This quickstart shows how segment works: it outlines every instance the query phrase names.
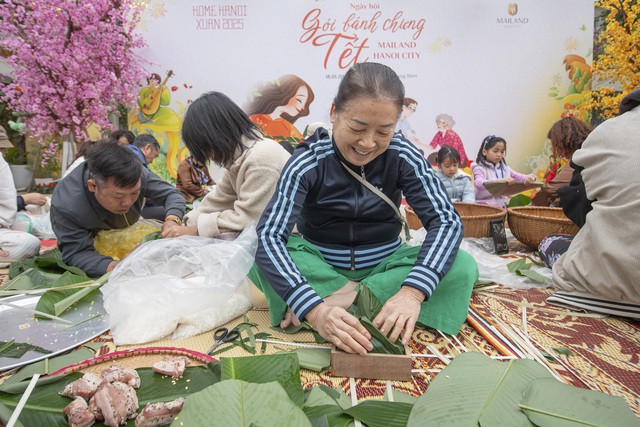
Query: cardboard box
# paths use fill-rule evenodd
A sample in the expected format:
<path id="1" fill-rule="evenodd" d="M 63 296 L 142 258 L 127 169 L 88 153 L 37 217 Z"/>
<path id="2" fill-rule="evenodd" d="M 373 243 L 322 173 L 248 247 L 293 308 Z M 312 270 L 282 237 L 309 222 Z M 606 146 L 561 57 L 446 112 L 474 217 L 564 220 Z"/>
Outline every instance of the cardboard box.
<path id="1" fill-rule="evenodd" d="M 349 353 L 339 350 L 332 346 L 331 355 L 331 372 L 333 376 L 349 377 L 381 380 L 410 381 L 411 379 L 412 360 L 410 355 L 412 351 L 406 346 L 404 355 L 369 353 L 364 356 Z"/>

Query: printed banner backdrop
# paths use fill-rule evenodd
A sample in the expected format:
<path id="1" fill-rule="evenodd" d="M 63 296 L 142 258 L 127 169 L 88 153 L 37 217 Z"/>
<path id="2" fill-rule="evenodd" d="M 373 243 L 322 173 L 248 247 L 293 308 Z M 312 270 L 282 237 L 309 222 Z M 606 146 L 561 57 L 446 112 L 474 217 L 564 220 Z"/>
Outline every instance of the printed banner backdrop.
<path id="1" fill-rule="evenodd" d="M 167 79 L 159 105 L 150 105 L 148 95 L 155 90 L 150 86 L 141 87 L 140 108 L 129 113 L 129 125 L 135 133 L 153 132 L 164 148 L 153 166 L 166 180 L 176 176 L 177 162 L 188 155 L 180 139 L 180 128 L 186 107 L 202 93 L 221 90 L 247 111 L 275 139 L 299 140 L 310 122 L 329 122 L 329 110 L 341 77 L 355 62 L 380 62 L 393 68 L 400 76 L 412 101 L 401 128 L 427 155 L 436 150 L 436 115 L 447 114 L 456 122 L 451 129 L 461 138 L 468 159 L 475 160 L 482 138 L 492 134 L 503 136 L 508 144 L 507 163 L 524 174 L 546 168 L 550 155 L 546 136 L 551 125 L 565 115 L 574 115 L 590 86 L 593 38 L 594 2 L 583 0 L 525 0 L 514 3 L 491 0 L 466 1 L 404 0 L 354 1 L 326 0 L 285 0 L 276 2 L 261 0 L 217 1 L 195 0 L 150 0 L 140 27 L 149 46 L 139 53 L 151 62 L 147 70 L 161 83 Z M 302 116 L 285 123 L 282 117 L 291 97 L 272 105 L 257 102 L 268 92 L 283 96 L 288 83 L 308 89 L 298 94 L 308 99 Z"/>

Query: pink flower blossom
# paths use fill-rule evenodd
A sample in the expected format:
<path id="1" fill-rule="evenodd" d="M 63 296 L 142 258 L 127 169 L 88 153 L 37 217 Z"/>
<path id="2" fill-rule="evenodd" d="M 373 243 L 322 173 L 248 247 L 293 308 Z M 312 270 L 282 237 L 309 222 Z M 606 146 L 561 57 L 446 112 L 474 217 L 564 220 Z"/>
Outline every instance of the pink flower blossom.
<path id="1" fill-rule="evenodd" d="M 135 54 L 135 50 L 147 46 L 136 28 L 142 11 L 140 4 L 134 0 L 4 0 L 0 5 L 0 46 L 13 53 L 6 60 L 14 70 L 13 81 L 4 88 L 4 98 L 13 110 L 27 113 L 25 120 L 28 130 L 41 141 L 43 161 L 56 154 L 44 138 L 52 134 L 71 134 L 77 142 L 87 140 L 86 127 L 95 123 L 103 129 L 113 129 L 107 115 L 116 111 L 119 103 L 129 107 L 135 105 L 137 94 L 135 88 L 145 75 L 142 65 L 143 59 Z"/>

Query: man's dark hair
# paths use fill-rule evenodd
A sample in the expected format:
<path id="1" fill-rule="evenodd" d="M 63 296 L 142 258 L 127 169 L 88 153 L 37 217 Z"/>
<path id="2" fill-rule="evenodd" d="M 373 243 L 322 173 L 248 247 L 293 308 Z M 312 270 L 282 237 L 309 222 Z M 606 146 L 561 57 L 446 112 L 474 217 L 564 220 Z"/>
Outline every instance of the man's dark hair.
<path id="1" fill-rule="evenodd" d="M 123 136 L 125 137 L 130 145 L 134 143 L 135 135 L 131 131 L 124 129 L 118 129 L 111 133 L 111 134 L 108 139 L 108 142 L 119 142 L 119 139 Z"/>
<path id="2" fill-rule="evenodd" d="M 140 179 L 142 172 L 142 166 L 139 160 L 131 150 L 125 147 L 115 144 L 106 143 L 98 145 L 88 153 L 86 160 L 91 178 L 94 179 L 99 187 L 103 187 L 111 177 L 115 185 L 121 188 L 130 188 L 136 185 Z"/>
<path id="3" fill-rule="evenodd" d="M 245 112 L 227 96 L 219 92 L 210 92 L 202 95 L 191 104 L 187 111 L 182 124 L 182 139 L 192 155 L 201 163 L 206 164 L 209 159 L 225 167 L 229 166 L 234 162 L 237 151 L 243 152 L 247 148 L 242 144 L 242 139 L 258 140 L 263 136 L 259 127 L 251 121 Z"/>
<path id="4" fill-rule="evenodd" d="M 134 138 L 133 146 L 134 145 L 142 149 L 148 145 L 151 145 L 154 150 L 160 150 L 160 145 L 157 139 L 151 134 L 142 134 Z"/>

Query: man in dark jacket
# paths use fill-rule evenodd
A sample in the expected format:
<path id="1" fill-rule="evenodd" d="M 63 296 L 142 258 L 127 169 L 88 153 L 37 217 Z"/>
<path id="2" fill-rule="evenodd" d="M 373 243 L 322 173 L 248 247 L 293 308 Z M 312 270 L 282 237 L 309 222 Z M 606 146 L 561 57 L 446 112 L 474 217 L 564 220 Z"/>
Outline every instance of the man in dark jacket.
<path id="1" fill-rule="evenodd" d="M 163 234 L 172 227 L 181 225 L 185 207 L 184 199 L 178 190 L 142 166 L 131 151 L 115 144 L 103 144 L 92 152 L 85 162 L 60 181 L 54 190 L 50 212 L 53 230 L 56 235 L 64 263 L 82 269 L 89 277 L 98 277 L 113 269 L 118 262 L 95 251 L 94 238 L 100 230 L 119 229 L 125 228 L 137 222 L 147 197 L 164 206 L 164 223 L 162 228 Z"/>

